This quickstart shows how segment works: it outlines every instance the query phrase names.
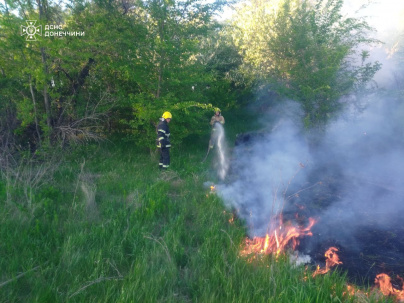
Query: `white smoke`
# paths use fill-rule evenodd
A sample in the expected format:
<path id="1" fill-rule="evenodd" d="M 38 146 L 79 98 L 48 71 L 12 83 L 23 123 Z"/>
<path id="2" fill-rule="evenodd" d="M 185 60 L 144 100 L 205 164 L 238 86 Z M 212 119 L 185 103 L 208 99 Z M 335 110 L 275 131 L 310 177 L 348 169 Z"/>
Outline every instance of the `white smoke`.
<path id="1" fill-rule="evenodd" d="M 373 45 L 368 51 L 370 52 L 369 61 L 379 61 L 383 65 L 382 69 L 377 72 L 374 78 L 379 87 L 390 88 L 397 85 L 397 81 L 402 81 L 403 67 L 398 64 L 398 60 L 404 46 L 403 33 L 404 35 L 404 1 L 388 0 L 378 1 L 380 0 L 352 0 L 348 1 L 344 1 L 343 13 L 346 17 L 363 18 L 374 30 L 369 33 L 369 36 L 382 42 L 382 44 Z"/>
<path id="2" fill-rule="evenodd" d="M 304 166 L 311 161 L 308 146 L 297 125 L 288 118 L 279 121 L 268 134 L 263 135 L 256 140 L 252 139 L 251 145 L 241 145 L 235 148 L 233 159 L 231 179 L 228 184 L 217 186 L 218 192 L 228 206 L 237 210 L 240 216 L 247 221 L 251 236 L 263 236 L 267 231 L 271 222 L 287 205 L 286 201 L 291 193 L 288 191 L 290 184 L 303 184 L 305 180 Z"/>
<path id="3" fill-rule="evenodd" d="M 249 231 L 249 236 L 264 236 L 279 213 L 297 211 L 296 204 L 305 205 L 309 216 L 314 216 L 319 220 L 313 229 L 316 234 L 307 241 L 319 242 L 337 238 L 341 246 L 356 248 L 355 232 L 361 228 L 379 230 L 387 229 L 392 222 L 400 222 L 404 208 L 404 134 L 404 102 L 386 100 L 375 100 L 361 113 L 346 115 L 330 124 L 314 144 L 305 139 L 304 132 L 289 118 L 280 120 L 267 134 L 253 134 L 251 144 L 242 144 L 235 147 L 231 172 L 228 183 L 216 186 L 218 193 L 224 200 L 228 207 L 236 209 L 239 217 L 246 221 Z M 336 192 L 330 194 L 328 187 L 337 187 Z M 321 182 L 322 192 L 313 184 Z M 302 195 L 293 194 L 300 191 L 305 191 Z"/>
<path id="4" fill-rule="evenodd" d="M 404 210 L 404 190 L 402 186 L 404 178 L 404 103 L 386 99 L 375 101 L 361 114 L 354 119 L 347 120 L 341 119 L 330 125 L 323 143 L 317 151 L 318 164 L 324 167 L 328 165 L 339 175 L 342 180 L 340 190 L 341 194 L 337 202 L 333 204 L 321 215 L 321 219 L 331 226 L 338 221 L 338 225 L 346 227 L 346 233 L 353 233 L 357 227 L 366 226 L 371 222 L 374 228 L 385 228 L 389 223 L 399 221 Z M 320 154 L 326 155 L 320 161 Z"/>
<path id="5" fill-rule="evenodd" d="M 312 229 L 314 234 L 308 241 L 321 243 L 334 240 L 347 249 L 358 249 L 367 244 L 356 234 L 368 230 L 387 230 L 394 223 L 402 232 L 402 215 L 404 208 L 404 98 L 388 98 L 386 93 L 370 96 L 356 102 L 365 105 L 360 112 L 357 108 L 350 108 L 337 119 L 328 125 L 324 132 L 316 136 L 316 141 L 307 138 L 301 126 L 296 121 L 302 120 L 300 115 L 279 115 L 281 110 L 274 110 L 278 116 L 277 122 L 266 126 L 267 132 L 249 135 L 252 140 L 235 147 L 227 184 L 217 185 L 217 191 L 228 207 L 236 209 L 239 217 L 246 221 L 250 236 L 264 236 L 272 219 L 281 212 L 292 211 L 294 203 L 307 206 L 306 215 L 312 212 L 319 221 Z M 385 64 L 375 77 L 381 87 L 398 89 L 399 85 L 392 82 L 400 80 L 395 75 L 400 70 L 389 50 L 384 47 L 372 50 L 371 62 L 377 59 Z M 291 113 L 290 104 L 286 104 L 284 112 Z M 318 182 L 323 182 L 319 187 L 311 187 Z M 304 190 L 300 197 L 294 193 Z M 263 119 L 272 121 L 273 115 Z M 403 8 L 404 2 L 399 7 Z"/>

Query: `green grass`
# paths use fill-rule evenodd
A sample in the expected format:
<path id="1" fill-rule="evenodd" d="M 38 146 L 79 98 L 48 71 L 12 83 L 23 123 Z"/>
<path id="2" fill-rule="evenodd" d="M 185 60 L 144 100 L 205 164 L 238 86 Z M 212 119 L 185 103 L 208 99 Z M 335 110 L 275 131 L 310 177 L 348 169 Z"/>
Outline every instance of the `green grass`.
<path id="1" fill-rule="evenodd" d="M 67 154 L 51 181 L 35 189 L 31 204 L 27 203 L 21 189 L 14 188 L 8 196 L 5 182 L 0 183 L 0 227 L 0 302 L 6 302 L 300 302 L 356 302 L 343 294 L 345 287 L 344 276 L 336 273 L 311 278 L 302 267 L 292 267 L 285 258 L 274 259 L 269 256 L 250 262 L 238 255 L 246 233 L 242 222 L 229 223 L 230 214 L 226 211 L 220 199 L 202 185 L 214 176 L 209 161 L 203 164 L 205 138 L 200 138 L 197 144 L 190 146 L 182 145 L 172 149 L 172 170 L 161 174 L 157 167 L 157 155 L 139 149 L 128 144 L 104 143 L 100 145 L 89 145 Z"/>

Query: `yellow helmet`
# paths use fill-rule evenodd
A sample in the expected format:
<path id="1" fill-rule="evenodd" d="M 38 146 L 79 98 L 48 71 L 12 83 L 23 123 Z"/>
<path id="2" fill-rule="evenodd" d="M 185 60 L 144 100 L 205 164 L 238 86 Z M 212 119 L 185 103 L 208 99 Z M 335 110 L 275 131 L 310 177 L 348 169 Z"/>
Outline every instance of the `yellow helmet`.
<path id="1" fill-rule="evenodd" d="M 169 112 L 164 112 L 162 116 L 162 118 L 167 119 L 172 119 L 172 114 Z"/>

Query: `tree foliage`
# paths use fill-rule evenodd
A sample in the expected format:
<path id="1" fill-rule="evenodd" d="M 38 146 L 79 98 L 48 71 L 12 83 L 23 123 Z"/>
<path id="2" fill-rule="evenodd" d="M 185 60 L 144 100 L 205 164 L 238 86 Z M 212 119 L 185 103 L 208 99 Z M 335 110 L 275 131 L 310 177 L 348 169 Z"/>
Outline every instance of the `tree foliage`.
<path id="1" fill-rule="evenodd" d="M 167 110 L 173 111 L 174 119 L 178 131 L 175 136 L 178 141 L 194 132 L 209 132 L 208 123 L 197 123 L 217 106 L 232 107 L 234 95 L 223 93 L 230 91 L 231 81 L 208 65 L 209 61 L 201 59 L 212 52 L 204 41 L 212 34 L 219 30 L 219 26 L 211 17 L 223 5 L 223 1 L 208 3 L 199 0 L 183 1 L 113 1 L 101 0 L 72 2 L 61 8 L 56 1 L 41 0 L 37 1 L 22 0 L 17 3 L 6 1 L 0 8 L 0 49 L 4 55 L 0 59 L 2 97 L 4 101 L 1 106 L 7 109 L 1 117 L 2 127 L 8 127 L 7 132 L 17 134 L 18 141 L 29 141 L 32 150 L 43 144 L 52 144 L 100 138 L 117 131 L 145 146 L 154 145 L 155 125 L 162 113 Z M 50 36 L 37 36 L 37 41 L 26 41 L 19 29 L 28 20 L 37 20 L 37 26 L 57 25 L 65 32 L 84 32 L 83 36 L 58 35 Z"/>
<path id="2" fill-rule="evenodd" d="M 305 120 L 309 126 L 324 122 L 341 107 L 340 98 L 353 90 L 365 87 L 379 67 L 378 63 L 367 63 L 368 52 L 360 52 L 359 47 L 374 42 L 365 36 L 369 28 L 364 21 L 342 17 L 340 13 L 342 1 L 337 0 L 299 1 L 254 1 L 242 8 L 230 26 L 224 27 L 212 18 L 227 1 L 179 0 L 114 0 L 70 1 L 61 6 L 57 0 L 27 0 L 13 1 L 5 0 L 0 5 L 0 85 L 1 90 L 0 119 L 2 145 L 19 144 L 34 150 L 41 146 L 79 142 L 101 138 L 118 133 L 146 147 L 153 147 L 156 123 L 164 110 L 173 112 L 173 144 L 192 134 L 209 133 L 208 119 L 216 106 L 223 110 L 236 106 L 254 83 L 269 83 L 278 93 L 299 100 L 305 112 Z M 45 33 L 46 26 L 55 25 L 66 33 L 86 33 L 82 36 L 66 35 L 37 36 L 37 41 L 27 41 L 21 30 L 28 20 L 35 20 Z"/>
<path id="3" fill-rule="evenodd" d="M 341 107 L 340 98 L 354 90 L 363 89 L 380 67 L 379 62 L 371 63 L 365 62 L 369 54 L 365 51 L 360 52 L 360 47 L 377 41 L 368 38 L 367 34 L 371 29 L 364 20 L 343 17 L 341 13 L 343 0 L 319 0 L 315 2 L 303 0 L 283 1 L 273 2 L 252 1 L 241 9 L 234 21 L 235 28 L 233 35 L 235 42 L 244 58 L 242 72 L 255 81 L 270 83 L 273 89 L 300 102 L 304 111 L 306 125 L 317 125 L 326 122 L 330 116 L 337 112 Z"/>

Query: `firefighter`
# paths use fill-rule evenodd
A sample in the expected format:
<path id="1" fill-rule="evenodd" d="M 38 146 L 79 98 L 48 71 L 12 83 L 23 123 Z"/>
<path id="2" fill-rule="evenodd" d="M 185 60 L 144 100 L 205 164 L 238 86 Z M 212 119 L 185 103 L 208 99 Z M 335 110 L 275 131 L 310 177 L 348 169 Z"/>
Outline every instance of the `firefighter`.
<path id="1" fill-rule="evenodd" d="M 169 112 L 164 112 L 162 116 L 159 120 L 160 120 L 157 127 L 157 146 L 160 150 L 160 155 L 159 166 L 160 170 L 165 170 L 169 167 L 170 163 L 170 159 L 169 150 L 171 146 L 170 140 L 170 133 L 168 124 L 169 124 L 172 118 L 172 114 Z"/>
<path id="2" fill-rule="evenodd" d="M 216 108 L 215 110 L 215 114 L 211 119 L 210 124 L 212 127 L 211 135 L 209 143 L 209 148 L 212 149 L 216 143 L 217 139 L 217 134 L 216 123 L 219 123 L 223 125 L 225 123 L 225 119 L 224 118 L 221 114 L 221 112 L 219 108 Z"/>

